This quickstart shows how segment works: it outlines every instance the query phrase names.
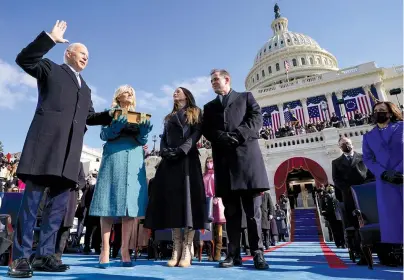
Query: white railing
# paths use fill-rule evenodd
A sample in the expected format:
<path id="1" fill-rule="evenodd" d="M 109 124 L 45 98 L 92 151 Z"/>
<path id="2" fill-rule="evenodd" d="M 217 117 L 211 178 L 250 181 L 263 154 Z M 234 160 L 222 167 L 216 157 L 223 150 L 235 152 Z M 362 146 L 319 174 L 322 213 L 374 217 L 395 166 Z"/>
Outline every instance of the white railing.
<path id="1" fill-rule="evenodd" d="M 315 147 L 316 148 L 320 147 L 326 143 L 326 137 L 324 131 L 309 133 L 298 135 L 293 136 L 289 136 L 267 140 L 263 140 L 264 150 L 277 151 L 281 151 L 281 152 L 299 149 L 306 149 Z M 336 129 L 334 137 L 338 140 L 338 137 L 343 137 L 343 136 L 354 139 L 358 137 L 362 138 L 361 137 L 372 129 L 372 126 L 368 125 L 361 125 L 363 126 L 358 126 Z M 326 130 L 329 131 L 329 129 Z"/>
<path id="2" fill-rule="evenodd" d="M 267 140 L 265 142 L 265 148 L 272 150 L 280 150 L 284 151 L 289 150 L 293 150 L 299 148 L 309 148 L 314 146 L 318 147 L 320 143 L 324 142 L 324 138 L 321 132 L 317 132 L 313 133 L 310 133 L 292 136 L 278 138 Z"/>
<path id="3" fill-rule="evenodd" d="M 324 237 L 324 241 L 329 242 L 330 240 L 329 234 L 328 233 L 328 229 L 325 225 L 325 219 L 321 214 L 321 202 L 317 193 L 315 195 L 316 210 L 318 215 L 321 228 L 323 239 Z"/>
<path id="4" fill-rule="evenodd" d="M 399 74 L 403 73 L 403 65 L 395 67 L 394 68 L 395 72 Z"/>
<path id="5" fill-rule="evenodd" d="M 361 126 L 355 126 L 347 128 L 344 128 L 338 129 L 339 136 L 342 137 L 346 137 L 350 138 L 361 137 L 368 132 L 373 128 L 371 125 L 363 125 Z"/>
<path id="6" fill-rule="evenodd" d="M 359 71 L 359 67 L 357 66 L 349 68 L 348 68 L 341 70 L 337 72 L 339 76 L 340 75 L 343 74 L 343 75 L 348 74 L 355 73 Z"/>
<path id="7" fill-rule="evenodd" d="M 279 84 L 273 85 L 272 86 L 261 89 L 258 90 L 258 93 L 261 94 L 269 92 L 274 92 L 279 90 L 288 88 L 295 87 L 302 85 L 313 83 L 317 82 L 322 80 L 322 75 L 318 75 L 316 76 L 305 78 L 299 79 L 286 83 Z"/>
<path id="8" fill-rule="evenodd" d="M 363 64 L 343 69 L 337 71 L 333 71 L 319 75 L 314 76 L 305 78 L 297 79 L 293 81 L 286 83 L 272 85 L 268 87 L 263 88 L 256 91 L 256 96 L 258 97 L 270 94 L 277 94 L 280 92 L 285 91 L 303 86 L 312 85 L 319 83 L 341 79 L 345 78 L 352 75 L 361 75 L 365 73 L 369 73 L 378 69 L 374 62 L 370 62 Z M 403 71 L 403 66 L 399 66 L 395 71 L 398 73 Z M 337 91 L 338 89 L 334 90 Z"/>

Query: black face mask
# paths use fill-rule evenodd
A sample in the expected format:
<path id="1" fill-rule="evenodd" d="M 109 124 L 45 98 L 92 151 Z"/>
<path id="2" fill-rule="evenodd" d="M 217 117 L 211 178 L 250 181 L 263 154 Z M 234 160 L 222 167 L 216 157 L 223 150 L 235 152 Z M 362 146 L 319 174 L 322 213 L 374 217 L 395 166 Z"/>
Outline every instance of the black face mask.
<path id="1" fill-rule="evenodd" d="M 341 150 L 345 153 L 350 153 L 352 151 L 352 147 L 345 144 L 341 145 Z"/>
<path id="2" fill-rule="evenodd" d="M 376 112 L 373 114 L 373 118 L 376 123 L 384 123 L 390 118 L 386 115 L 389 113 L 385 112 Z"/>

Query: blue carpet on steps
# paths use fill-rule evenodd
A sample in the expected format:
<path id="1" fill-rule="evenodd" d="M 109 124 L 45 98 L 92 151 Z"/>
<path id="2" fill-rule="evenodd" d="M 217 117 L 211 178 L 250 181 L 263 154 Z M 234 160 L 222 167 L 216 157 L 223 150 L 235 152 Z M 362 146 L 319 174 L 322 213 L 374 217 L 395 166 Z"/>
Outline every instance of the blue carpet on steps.
<path id="1" fill-rule="evenodd" d="M 270 269 L 266 271 L 258 271 L 254 269 L 252 261 L 246 261 L 243 267 L 223 269 L 217 268 L 217 264 L 204 260 L 200 263 L 196 261 L 190 268 L 170 268 L 165 265 L 165 261 L 148 261 L 144 259 L 138 260 L 134 268 L 123 268 L 119 266 L 119 261 L 113 261 L 113 267 L 103 270 L 95 267 L 99 257 L 92 255 L 88 256 L 67 254 L 63 256 L 64 262 L 71 265 L 71 269 L 63 273 L 54 273 L 34 272 L 34 280 L 54 279 L 59 280 L 73 280 L 77 279 L 90 280 L 103 280 L 107 279 L 132 280 L 142 279 L 147 280 L 186 280 L 193 279 L 197 280 L 224 279 L 265 279 L 288 280 L 314 280 L 335 279 L 343 280 L 376 279 L 394 280 L 403 278 L 402 268 L 390 268 L 376 265 L 373 271 L 365 267 L 360 267 L 350 263 L 347 269 L 330 269 L 322 251 L 319 242 L 294 242 L 286 246 L 266 254 L 265 256 L 270 265 Z M 347 259 L 348 255 L 347 250 L 337 249 L 329 242 L 328 246 L 342 258 Z M 7 267 L 2 266 L 0 270 L 0 278 L 6 279 Z"/>
<path id="2" fill-rule="evenodd" d="M 319 232 L 317 226 L 315 209 L 294 209 L 294 224 L 295 228 L 294 235 L 294 242 L 303 241 L 310 241 L 314 242 L 319 241 Z"/>

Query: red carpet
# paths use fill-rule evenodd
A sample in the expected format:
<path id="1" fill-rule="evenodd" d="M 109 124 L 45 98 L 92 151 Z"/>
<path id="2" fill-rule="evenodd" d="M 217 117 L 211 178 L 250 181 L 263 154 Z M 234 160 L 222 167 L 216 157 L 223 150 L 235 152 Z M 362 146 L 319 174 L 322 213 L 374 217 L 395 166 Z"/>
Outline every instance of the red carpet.
<path id="1" fill-rule="evenodd" d="M 320 241 L 320 245 L 324 255 L 327 261 L 330 268 L 339 269 L 347 269 L 348 267 L 332 250 L 328 247 L 324 241 Z"/>
<path id="2" fill-rule="evenodd" d="M 347 269 L 348 267 L 328 246 L 324 241 L 324 236 L 320 233 L 322 232 L 321 228 L 320 221 L 317 211 L 316 212 L 316 221 L 318 230 L 320 234 L 319 235 L 319 239 L 321 248 L 330 268 L 339 269 Z"/>

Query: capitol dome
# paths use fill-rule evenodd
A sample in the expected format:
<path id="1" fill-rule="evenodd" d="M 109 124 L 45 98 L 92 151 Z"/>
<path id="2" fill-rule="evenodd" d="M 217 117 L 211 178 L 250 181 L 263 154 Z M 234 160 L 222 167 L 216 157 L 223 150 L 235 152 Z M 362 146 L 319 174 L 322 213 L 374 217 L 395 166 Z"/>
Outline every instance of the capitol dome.
<path id="1" fill-rule="evenodd" d="M 280 11 L 277 3 L 274 8 L 275 14 L 275 20 L 270 24 L 274 34 L 259 50 L 255 58 L 253 66 L 246 78 L 245 85 L 247 90 L 267 87 L 275 84 L 284 83 L 298 79 L 317 75 L 332 71 L 338 71 L 337 59 L 329 52 L 321 48 L 317 42 L 309 36 L 299 33 L 293 32 L 288 30 L 288 19 L 280 15 Z M 289 67 L 287 75 L 285 69 Z"/>

